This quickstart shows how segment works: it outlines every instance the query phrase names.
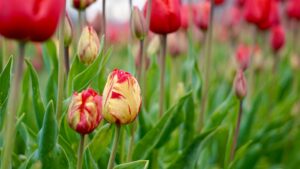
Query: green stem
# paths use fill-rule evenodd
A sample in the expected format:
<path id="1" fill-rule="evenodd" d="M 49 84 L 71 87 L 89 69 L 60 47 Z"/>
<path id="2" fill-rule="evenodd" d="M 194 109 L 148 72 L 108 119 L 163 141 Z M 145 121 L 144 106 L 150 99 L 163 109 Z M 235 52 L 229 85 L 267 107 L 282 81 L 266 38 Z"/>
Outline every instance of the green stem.
<path id="1" fill-rule="evenodd" d="M 207 107 L 208 103 L 207 103 L 209 99 L 208 100 L 209 88 L 210 77 L 211 61 L 212 42 L 213 30 L 213 26 L 214 8 L 214 0 L 211 0 L 211 8 L 209 24 L 208 31 L 207 33 L 205 47 L 206 45 L 205 51 L 205 55 L 204 76 L 203 96 L 203 97 L 201 101 L 201 109 L 199 115 L 199 124 L 198 131 L 202 131 L 201 130 L 204 125 L 205 114 Z"/>
<path id="2" fill-rule="evenodd" d="M 102 24 L 103 28 L 102 31 L 103 29 L 102 35 L 104 35 L 104 45 L 106 45 L 106 37 L 107 39 L 106 34 L 106 0 L 103 0 L 102 3 L 102 14 L 103 18 L 102 19 Z"/>
<path id="3" fill-rule="evenodd" d="M 131 132 L 131 134 L 129 146 L 127 157 L 127 162 L 131 162 L 132 160 L 132 156 L 134 144 L 134 138 L 137 125 L 137 121 L 135 120 L 132 125 Z"/>
<path id="4" fill-rule="evenodd" d="M 64 20 L 65 14 L 65 8 L 62 12 L 60 20 L 59 33 L 59 59 L 58 78 L 58 84 L 57 103 L 56 112 L 58 124 L 60 124 L 61 117 L 62 113 L 63 99 L 64 91 L 64 24 L 65 18 Z"/>
<path id="5" fill-rule="evenodd" d="M 16 118 L 19 105 L 20 86 L 22 77 L 23 75 L 23 69 L 25 50 L 25 43 L 20 41 L 19 46 L 19 55 L 21 55 L 15 59 L 17 59 L 17 63 L 14 67 L 14 72 L 15 74 L 13 78 L 12 85 L 10 89 L 10 93 L 8 103 L 8 105 L 6 121 L 4 140 L 4 146 L 3 150 L 2 157 L 1 169 L 7 169 L 11 168 L 11 158 L 13 150 L 15 140 L 16 124 Z"/>
<path id="6" fill-rule="evenodd" d="M 159 62 L 161 70 L 160 77 L 160 91 L 159 108 L 159 117 L 162 117 L 164 109 L 164 105 L 165 89 L 164 84 L 165 86 L 165 67 L 166 53 L 167 35 L 165 34 L 160 36 L 161 47 L 160 62 Z"/>
<path id="7" fill-rule="evenodd" d="M 69 47 L 64 47 L 64 61 L 65 65 L 66 75 L 68 76 L 70 64 L 69 63 Z"/>
<path id="8" fill-rule="evenodd" d="M 121 128 L 120 124 L 116 124 L 115 129 L 114 139 L 112 149 L 110 156 L 109 161 L 107 168 L 108 169 L 113 169 L 115 161 L 115 158 L 116 154 L 119 141 L 120 134 L 120 130 Z"/>
<path id="9" fill-rule="evenodd" d="M 140 40 L 140 48 L 138 58 L 139 56 L 138 61 L 139 61 L 138 65 L 137 69 L 138 67 L 137 74 L 137 78 L 140 83 L 141 81 L 141 79 L 144 66 L 144 55 L 143 57 L 144 44 L 143 40 Z"/>
<path id="10" fill-rule="evenodd" d="M 237 122 L 234 135 L 233 136 L 233 141 L 231 149 L 230 157 L 230 161 L 233 161 L 235 153 L 237 146 L 237 142 L 239 134 L 241 120 L 243 109 L 243 100 L 240 100 L 239 108 L 238 119 L 237 117 Z"/>
<path id="11" fill-rule="evenodd" d="M 80 144 L 78 150 L 78 158 L 77 165 L 77 169 L 82 169 L 83 159 L 84 150 L 85 140 L 85 135 L 83 134 L 81 135 Z"/>

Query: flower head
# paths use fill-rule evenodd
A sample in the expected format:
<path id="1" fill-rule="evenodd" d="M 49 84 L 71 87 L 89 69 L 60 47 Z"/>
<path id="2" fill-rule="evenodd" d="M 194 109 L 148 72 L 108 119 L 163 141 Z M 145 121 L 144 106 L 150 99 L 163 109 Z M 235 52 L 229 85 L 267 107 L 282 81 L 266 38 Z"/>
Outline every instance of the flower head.
<path id="1" fill-rule="evenodd" d="M 239 45 L 237 49 L 235 57 L 236 57 L 236 60 L 240 68 L 244 71 L 248 68 L 250 60 L 251 54 L 251 49 L 247 46 L 243 45 Z"/>

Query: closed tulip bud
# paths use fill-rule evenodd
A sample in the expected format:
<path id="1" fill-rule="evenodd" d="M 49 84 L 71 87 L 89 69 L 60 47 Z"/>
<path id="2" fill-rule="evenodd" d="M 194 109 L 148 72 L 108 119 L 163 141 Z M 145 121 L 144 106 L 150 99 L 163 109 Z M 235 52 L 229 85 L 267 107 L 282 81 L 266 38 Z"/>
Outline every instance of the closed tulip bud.
<path id="1" fill-rule="evenodd" d="M 270 37 L 271 45 L 272 49 L 275 53 L 277 52 L 284 46 L 285 42 L 285 33 L 283 27 L 281 25 L 277 25 L 277 26 L 272 27 Z"/>
<path id="2" fill-rule="evenodd" d="M 224 3 L 224 0 L 214 0 L 214 2 L 216 5 L 220 5 Z"/>
<path id="3" fill-rule="evenodd" d="M 96 33 L 92 27 L 90 26 L 86 26 L 83 30 L 80 37 L 77 50 L 78 50 L 77 53 L 80 61 L 85 64 L 87 65 L 91 64 L 95 60 L 99 53 L 99 39 Z"/>
<path id="4" fill-rule="evenodd" d="M 198 4 L 194 6 L 193 11 L 194 18 L 194 22 L 197 27 L 203 31 L 206 31 L 208 29 L 210 17 L 211 5 L 209 1 L 204 1 L 206 2 L 201 2 Z"/>
<path id="5" fill-rule="evenodd" d="M 136 79 L 129 73 L 121 70 L 115 69 L 108 77 L 103 93 L 103 115 L 104 119 L 111 123 L 126 124 L 130 123 L 135 120 L 140 110 L 142 100 L 140 87 Z"/>
<path id="6" fill-rule="evenodd" d="M 288 17 L 292 19 L 300 20 L 300 0 L 288 0 L 286 6 L 286 12 Z"/>
<path id="7" fill-rule="evenodd" d="M 71 44 L 73 35 L 73 30 L 71 21 L 68 15 L 66 15 L 65 18 L 64 25 L 65 23 L 64 28 L 64 46 L 67 47 Z"/>
<path id="8" fill-rule="evenodd" d="M 93 131 L 99 124 L 102 118 L 102 98 L 95 91 L 91 89 L 86 89 L 88 90 L 85 90 L 80 93 L 74 93 L 71 100 L 68 111 L 68 122 L 71 128 L 81 134 L 87 134 Z"/>
<path id="9" fill-rule="evenodd" d="M 269 19 L 269 12 L 270 14 L 272 0 L 247 0 L 245 4 L 245 8 L 244 10 L 245 14 L 245 18 L 247 22 L 252 23 L 257 25 L 264 22 Z"/>
<path id="10" fill-rule="evenodd" d="M 93 3 L 97 1 L 95 0 L 73 0 L 73 7 L 77 9 L 78 10 L 84 10 Z"/>
<path id="11" fill-rule="evenodd" d="M 246 96 L 247 92 L 247 84 L 246 79 L 244 75 L 243 70 L 238 70 L 238 71 L 235 77 L 234 84 L 235 93 L 237 97 L 241 100 Z"/>
<path id="12" fill-rule="evenodd" d="M 244 71 L 249 67 L 250 60 L 251 54 L 251 49 L 247 46 L 243 45 L 239 45 L 237 49 L 235 57 L 239 67 Z"/>
<path id="13" fill-rule="evenodd" d="M 143 40 L 144 38 L 147 34 L 146 21 L 141 11 L 136 7 L 134 7 L 132 12 L 132 16 L 131 25 L 133 35 L 135 35 L 139 40 Z"/>

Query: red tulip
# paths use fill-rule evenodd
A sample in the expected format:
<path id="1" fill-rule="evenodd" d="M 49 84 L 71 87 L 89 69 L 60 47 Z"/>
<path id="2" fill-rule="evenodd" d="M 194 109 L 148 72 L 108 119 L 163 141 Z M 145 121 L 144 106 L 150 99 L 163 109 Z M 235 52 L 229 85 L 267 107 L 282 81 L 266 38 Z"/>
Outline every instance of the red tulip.
<path id="1" fill-rule="evenodd" d="M 0 10 L 1 8 L 0 17 L 0 34 L 8 38 L 16 39 L 24 41 L 30 40 L 33 41 L 43 41 L 49 38 L 55 32 L 60 16 L 65 4 L 64 0 L 25 0 L 27 1 L 19 0 L 2 0 L 0 4 Z"/>
<path id="2" fill-rule="evenodd" d="M 248 68 L 250 60 L 251 54 L 251 49 L 247 46 L 243 45 L 239 45 L 237 49 L 235 57 L 236 57 L 236 61 L 237 61 L 240 68 L 241 69 L 244 71 Z"/>
<path id="3" fill-rule="evenodd" d="M 272 27 L 270 36 L 271 46 L 274 52 L 277 52 L 284 46 L 285 42 L 285 33 L 283 27 L 281 25 L 277 25 L 277 26 Z"/>
<path id="4" fill-rule="evenodd" d="M 181 13 L 181 28 L 184 28 L 182 29 L 187 30 L 189 26 L 190 10 L 190 6 L 186 4 L 185 4 L 181 6 L 181 11 L 180 9 Z"/>
<path id="5" fill-rule="evenodd" d="M 300 20 L 300 0 L 288 0 L 286 10 L 286 12 L 289 18 L 291 18 L 295 19 Z"/>
<path id="6" fill-rule="evenodd" d="M 238 72 L 236 74 L 234 81 L 234 85 L 235 93 L 238 98 L 242 100 L 247 94 L 247 83 L 246 78 L 244 74 L 243 70 L 238 70 Z"/>
<path id="7" fill-rule="evenodd" d="M 194 22 L 196 26 L 200 29 L 204 31 L 206 31 L 208 28 L 210 17 L 211 6 L 210 2 L 206 1 L 205 2 L 201 2 L 198 4 L 194 6 L 193 11 L 194 17 Z"/>
<path id="8" fill-rule="evenodd" d="M 214 0 L 214 2 L 216 5 L 220 5 L 224 3 L 224 0 Z"/>
<path id="9" fill-rule="evenodd" d="M 278 25 L 280 21 L 279 10 L 278 6 L 278 2 L 275 0 L 273 0 L 271 4 L 271 9 L 269 13 L 268 18 L 262 22 L 261 21 L 258 25 L 259 29 L 264 30 L 270 29 L 273 25 Z"/>
<path id="10" fill-rule="evenodd" d="M 74 8 L 75 8 L 79 10 L 84 10 L 96 1 L 97 0 L 73 0 L 73 4 Z"/>
<path id="11" fill-rule="evenodd" d="M 153 0 L 152 3 L 152 8 L 150 20 L 150 30 L 155 33 L 160 34 L 166 34 L 174 32 L 178 30 L 181 25 L 180 5 L 180 1 L 178 0 Z M 146 2 L 144 9 L 144 13 L 146 16 L 147 10 L 147 6 L 148 4 Z"/>
<path id="12" fill-rule="evenodd" d="M 245 18 L 249 23 L 253 23 L 257 25 L 268 20 L 270 11 L 271 10 L 271 6 L 272 0 L 247 0 L 245 6 Z"/>
<path id="13" fill-rule="evenodd" d="M 235 0 L 235 4 L 240 7 L 243 7 L 246 1 L 247 0 Z"/>
<path id="14" fill-rule="evenodd" d="M 240 22 L 242 18 L 242 12 L 238 6 L 235 5 L 229 9 L 228 13 L 229 14 L 225 16 L 228 17 L 227 20 L 227 21 L 226 25 L 230 28 L 236 27 Z"/>

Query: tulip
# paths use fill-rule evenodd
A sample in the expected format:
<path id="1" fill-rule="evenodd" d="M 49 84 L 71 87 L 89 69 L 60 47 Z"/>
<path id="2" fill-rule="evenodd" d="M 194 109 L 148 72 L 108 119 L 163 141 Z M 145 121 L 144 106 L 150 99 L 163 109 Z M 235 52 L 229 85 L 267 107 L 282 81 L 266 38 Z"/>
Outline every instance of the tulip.
<path id="1" fill-rule="evenodd" d="M 271 8 L 271 4 L 273 0 L 247 0 L 245 6 L 244 13 L 245 11 L 245 19 L 250 23 L 256 24 L 257 25 L 268 20 L 269 15 Z"/>
<path id="2" fill-rule="evenodd" d="M 224 0 L 214 0 L 214 2 L 216 5 L 220 5 L 224 3 Z"/>
<path id="3" fill-rule="evenodd" d="M 70 46 L 71 43 L 73 38 L 73 27 L 70 19 L 68 15 L 66 15 L 65 17 L 64 36 L 64 46 L 66 47 Z"/>
<path id="4" fill-rule="evenodd" d="M 28 0 L 25 2 L 21 0 L 2 0 L 0 6 L 1 6 L 0 19 L 0 34 L 5 37 L 19 40 L 24 41 L 37 41 L 39 42 L 47 40 L 55 31 L 58 24 L 59 18 L 61 14 L 64 7 L 64 0 L 42 0 L 44 1 L 36 0 Z"/>
<path id="5" fill-rule="evenodd" d="M 92 89 L 88 89 L 78 93 L 74 93 L 71 100 L 68 111 L 68 123 L 72 129 L 76 131 L 81 134 L 87 134 L 92 132 L 99 124 L 102 118 L 102 97 L 98 95 L 98 93 Z"/>
<path id="6" fill-rule="evenodd" d="M 235 4 L 240 7 L 243 7 L 246 1 L 247 0 L 235 0 Z"/>
<path id="7" fill-rule="evenodd" d="M 142 100 L 140 87 L 136 79 L 129 73 L 121 70 L 116 69 L 109 74 L 103 93 L 103 115 L 104 119 L 111 123 L 124 124 L 128 124 L 135 120 L 140 110 Z"/>
<path id="8" fill-rule="evenodd" d="M 209 23 L 210 18 L 211 6 L 210 2 L 208 1 L 204 1 L 206 2 L 200 2 L 199 4 L 195 5 L 193 9 L 194 21 L 195 25 L 201 30 L 203 31 L 207 31 Z"/>
<path id="9" fill-rule="evenodd" d="M 91 26 L 86 26 L 83 30 L 79 40 L 77 51 L 78 56 L 80 61 L 85 64 L 88 65 L 94 62 L 94 61 L 97 57 L 99 53 L 99 43 L 100 45 L 99 39 L 96 32 L 95 31 Z"/>
<path id="10" fill-rule="evenodd" d="M 190 12 L 190 6 L 186 4 L 185 4 L 183 5 L 182 5 L 180 9 L 181 17 L 181 27 L 183 30 L 187 30 L 189 26 Z"/>
<path id="11" fill-rule="evenodd" d="M 235 93 L 238 98 L 242 100 L 246 95 L 247 93 L 247 86 L 246 79 L 244 75 L 243 70 L 239 69 L 237 73 L 234 81 L 234 85 Z"/>
<path id="12" fill-rule="evenodd" d="M 78 10 L 84 10 L 88 7 L 93 3 L 97 1 L 95 0 L 73 0 L 73 7 L 77 9 Z"/>
<path id="13" fill-rule="evenodd" d="M 268 15 L 268 18 L 262 22 L 258 23 L 258 28 L 261 30 L 265 30 L 269 29 L 274 25 L 276 25 L 280 23 L 279 11 L 278 4 L 280 2 L 278 2 L 274 0 L 273 0 L 271 4 L 271 9 Z"/>
<path id="14" fill-rule="evenodd" d="M 285 33 L 283 27 L 281 25 L 277 25 L 277 26 L 272 27 L 270 36 L 271 46 L 274 52 L 276 53 L 284 46 L 285 42 Z"/>
<path id="15" fill-rule="evenodd" d="M 143 40 L 144 38 L 147 34 L 146 21 L 141 11 L 136 7 L 134 7 L 132 12 L 132 16 L 131 25 L 133 35 L 140 40 Z"/>
<path id="16" fill-rule="evenodd" d="M 300 20 L 300 0 L 288 0 L 286 6 L 286 13 L 289 18 L 293 19 Z"/>
<path id="17" fill-rule="evenodd" d="M 180 1 L 178 0 L 153 0 L 152 3 L 152 8 L 150 20 L 150 30 L 155 33 L 160 34 L 166 34 L 174 32 L 180 28 L 181 24 L 180 5 Z M 147 11 L 147 7 L 148 3 L 146 3 L 144 9 L 144 13 L 146 16 Z"/>
<path id="18" fill-rule="evenodd" d="M 241 70 L 242 69 L 244 71 L 248 68 L 250 60 L 251 54 L 251 49 L 247 46 L 243 45 L 239 45 L 239 47 L 237 49 L 235 57 L 236 57 L 236 60 Z"/>
<path id="19" fill-rule="evenodd" d="M 103 18 L 101 13 L 99 12 L 97 12 L 95 17 L 91 20 L 88 20 L 88 25 L 92 26 L 93 28 L 97 33 L 98 34 L 100 34 L 102 30 L 102 20 Z"/>

